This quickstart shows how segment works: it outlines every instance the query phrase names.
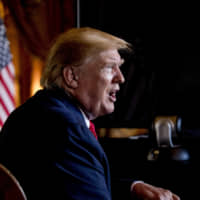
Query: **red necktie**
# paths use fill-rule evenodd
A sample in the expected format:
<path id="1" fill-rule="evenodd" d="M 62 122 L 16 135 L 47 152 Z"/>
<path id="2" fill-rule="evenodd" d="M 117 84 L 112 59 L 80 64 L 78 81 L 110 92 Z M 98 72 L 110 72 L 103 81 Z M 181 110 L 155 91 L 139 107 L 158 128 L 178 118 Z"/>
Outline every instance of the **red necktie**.
<path id="1" fill-rule="evenodd" d="M 90 127 L 89 128 L 91 132 L 92 132 L 96 139 L 98 139 L 95 129 L 95 128 L 94 124 L 90 121 Z"/>

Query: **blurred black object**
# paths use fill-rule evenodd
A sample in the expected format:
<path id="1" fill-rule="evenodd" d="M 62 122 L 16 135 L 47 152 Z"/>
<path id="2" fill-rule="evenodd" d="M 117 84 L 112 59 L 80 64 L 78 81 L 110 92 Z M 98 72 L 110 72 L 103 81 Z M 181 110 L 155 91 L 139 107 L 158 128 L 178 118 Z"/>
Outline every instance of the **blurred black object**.
<path id="1" fill-rule="evenodd" d="M 109 159 L 111 172 L 113 193 L 113 200 L 122 199 L 129 200 L 129 191 L 128 184 L 135 180 L 142 180 L 151 184 L 169 189 L 180 196 L 182 200 L 198 199 L 199 191 L 199 187 L 195 180 L 200 180 L 200 166 L 199 162 L 200 144 L 199 136 L 200 132 L 198 128 L 200 125 L 198 122 L 198 118 L 193 119 L 194 116 L 176 116 L 174 120 L 167 116 L 157 116 L 152 124 L 149 135 L 135 136 L 128 138 L 101 138 L 100 141 Z"/>

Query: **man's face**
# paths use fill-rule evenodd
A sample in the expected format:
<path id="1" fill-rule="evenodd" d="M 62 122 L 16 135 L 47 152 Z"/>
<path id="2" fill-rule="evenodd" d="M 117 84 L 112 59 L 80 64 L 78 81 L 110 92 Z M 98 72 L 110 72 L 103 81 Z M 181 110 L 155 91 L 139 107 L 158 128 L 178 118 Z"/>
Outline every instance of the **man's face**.
<path id="1" fill-rule="evenodd" d="M 106 50 L 97 55 L 93 57 L 89 58 L 87 62 L 81 66 L 78 72 L 78 86 L 75 93 L 75 97 L 78 99 L 82 106 L 82 108 L 86 113 L 91 120 L 99 116 L 103 115 L 108 114 L 114 111 L 114 104 L 116 100 L 116 94 L 119 89 L 119 84 L 124 82 L 124 78 L 120 70 L 120 66 L 122 65 L 123 61 L 120 56 L 117 50 Z"/>

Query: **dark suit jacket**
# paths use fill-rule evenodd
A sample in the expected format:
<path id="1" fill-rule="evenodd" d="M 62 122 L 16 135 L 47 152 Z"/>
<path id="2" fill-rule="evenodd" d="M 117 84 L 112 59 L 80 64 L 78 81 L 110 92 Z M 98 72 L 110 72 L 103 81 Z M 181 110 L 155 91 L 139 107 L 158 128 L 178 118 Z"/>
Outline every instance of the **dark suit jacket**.
<path id="1" fill-rule="evenodd" d="M 15 110 L 9 117 L 2 130 L 1 148 L 1 160 L 13 173 L 20 182 L 25 191 L 29 200 L 45 199 L 66 200 L 76 199 L 77 200 L 111 200 L 110 175 L 109 168 L 106 156 L 100 144 L 86 126 L 84 119 L 80 111 L 77 107 L 68 97 L 63 91 L 57 89 L 55 90 L 42 90 L 38 92 L 24 104 Z"/>

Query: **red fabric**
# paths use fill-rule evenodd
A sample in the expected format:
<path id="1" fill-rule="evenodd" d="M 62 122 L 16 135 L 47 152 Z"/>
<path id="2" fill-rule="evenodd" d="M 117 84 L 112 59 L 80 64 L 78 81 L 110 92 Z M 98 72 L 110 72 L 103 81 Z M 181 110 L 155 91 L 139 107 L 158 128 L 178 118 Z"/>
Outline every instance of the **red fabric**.
<path id="1" fill-rule="evenodd" d="M 35 55 L 42 59 L 46 59 L 46 55 L 55 39 L 61 33 L 65 31 L 70 28 L 75 26 L 75 21 L 74 2 L 76 1 L 70 0 L 55 0 L 57 1 L 51 0 L 46 1 L 26 0 L 28 1 L 22 0 L 15 0 L 15 3 L 11 0 L 3 0 L 4 6 L 8 8 L 9 12 L 13 19 L 19 32 L 20 39 L 25 43 L 28 50 Z"/>
<path id="2" fill-rule="evenodd" d="M 95 128 L 94 124 L 90 121 L 90 127 L 89 128 L 91 132 L 92 132 L 96 139 L 98 139 L 97 134 L 95 130 Z"/>

